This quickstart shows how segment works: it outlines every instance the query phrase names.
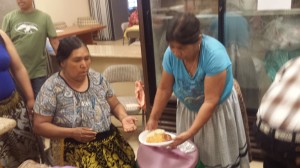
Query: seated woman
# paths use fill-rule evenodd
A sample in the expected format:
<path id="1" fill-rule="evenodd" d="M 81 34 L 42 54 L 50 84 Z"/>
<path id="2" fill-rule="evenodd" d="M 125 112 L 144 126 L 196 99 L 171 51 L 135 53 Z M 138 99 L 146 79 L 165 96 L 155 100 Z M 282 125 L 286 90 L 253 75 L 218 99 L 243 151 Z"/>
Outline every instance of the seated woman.
<path id="1" fill-rule="evenodd" d="M 60 40 L 57 55 L 57 60 L 62 70 L 54 74 L 46 81 L 38 95 L 34 107 L 35 114 L 34 117 L 34 131 L 40 135 L 49 138 L 64 138 L 64 160 L 66 164 L 78 167 L 134 167 L 135 163 L 135 155 L 133 150 L 129 144 L 125 141 L 111 121 L 110 117 L 112 113 L 121 121 L 124 131 L 128 132 L 136 130 L 136 117 L 128 116 L 123 105 L 119 103 L 110 86 L 106 80 L 100 73 L 90 70 L 91 61 L 91 57 L 87 47 L 82 42 L 78 37 L 71 37 Z"/>
<path id="2" fill-rule="evenodd" d="M 134 25 L 139 25 L 138 14 L 138 10 L 137 9 L 133 9 L 133 10 L 130 15 L 128 20 L 129 22 L 128 28 L 129 27 L 130 27 Z"/>

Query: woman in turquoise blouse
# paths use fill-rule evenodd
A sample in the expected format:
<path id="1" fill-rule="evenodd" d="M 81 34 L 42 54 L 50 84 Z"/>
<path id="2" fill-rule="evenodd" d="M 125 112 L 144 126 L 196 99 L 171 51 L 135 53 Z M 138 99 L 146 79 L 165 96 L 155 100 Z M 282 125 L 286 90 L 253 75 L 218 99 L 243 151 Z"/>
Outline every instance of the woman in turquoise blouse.
<path id="1" fill-rule="evenodd" d="M 207 35 L 200 33 L 200 22 L 192 13 L 184 13 L 175 16 L 169 23 L 166 35 L 166 39 L 169 45 L 165 52 L 163 59 L 163 68 L 162 77 L 157 90 L 152 111 L 146 128 L 151 130 L 157 128 L 159 119 L 172 93 L 174 93 L 178 99 L 176 117 L 176 131 L 177 135 L 173 143 L 169 146 L 174 147 L 190 139 L 197 145 L 201 162 L 208 168 L 211 167 L 232 167 L 249 168 L 249 163 L 247 153 L 247 144 L 237 95 L 233 87 L 233 79 L 231 62 L 224 46 L 215 39 Z"/>

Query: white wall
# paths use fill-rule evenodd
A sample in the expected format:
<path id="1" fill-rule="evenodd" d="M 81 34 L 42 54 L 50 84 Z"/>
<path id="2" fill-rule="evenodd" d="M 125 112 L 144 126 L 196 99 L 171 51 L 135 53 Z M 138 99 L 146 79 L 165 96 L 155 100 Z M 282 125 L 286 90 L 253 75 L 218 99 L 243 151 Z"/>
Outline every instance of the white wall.
<path id="1" fill-rule="evenodd" d="M 81 17 L 90 16 L 90 14 L 88 0 L 34 0 L 36 7 L 36 8 L 49 14 L 54 22 L 65 21 L 68 26 L 72 26 L 73 24 L 77 23 L 77 17 Z"/>
<path id="2" fill-rule="evenodd" d="M 0 0 L 0 5 L 1 3 L 0 8 L 0 27 L 1 27 L 3 19 L 4 16 L 9 12 L 15 9 L 19 9 L 18 8 L 16 1 L 17 0 Z"/>

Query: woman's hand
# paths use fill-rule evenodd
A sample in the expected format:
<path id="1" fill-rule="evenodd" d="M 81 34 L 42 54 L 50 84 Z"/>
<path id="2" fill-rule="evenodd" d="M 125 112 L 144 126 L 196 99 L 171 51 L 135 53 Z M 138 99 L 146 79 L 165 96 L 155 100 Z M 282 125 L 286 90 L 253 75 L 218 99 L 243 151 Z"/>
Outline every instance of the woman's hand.
<path id="1" fill-rule="evenodd" d="M 90 128 L 82 127 L 77 127 L 76 129 L 75 127 L 73 133 L 72 138 L 79 142 L 86 143 L 91 141 L 95 139 L 96 139 L 96 135 L 97 133 Z"/>
<path id="2" fill-rule="evenodd" d="M 137 118 L 132 116 L 128 116 L 124 117 L 121 121 L 122 122 L 123 130 L 126 132 L 131 132 L 136 130 L 137 128 L 136 124 L 137 120 Z"/>
<path id="3" fill-rule="evenodd" d="M 175 141 L 169 145 L 169 147 L 174 148 L 175 148 L 179 145 L 183 143 L 192 137 L 192 133 L 191 135 L 188 131 L 184 132 L 180 134 L 173 139 Z"/>
<path id="4" fill-rule="evenodd" d="M 34 103 L 34 99 L 28 99 L 26 103 L 26 107 L 28 112 L 29 112 L 29 115 L 33 115 L 34 111 L 33 110 Z"/>
<path id="5" fill-rule="evenodd" d="M 146 130 L 153 130 L 157 128 L 158 126 L 158 121 L 150 117 L 150 118 L 147 123 L 146 126 Z"/>

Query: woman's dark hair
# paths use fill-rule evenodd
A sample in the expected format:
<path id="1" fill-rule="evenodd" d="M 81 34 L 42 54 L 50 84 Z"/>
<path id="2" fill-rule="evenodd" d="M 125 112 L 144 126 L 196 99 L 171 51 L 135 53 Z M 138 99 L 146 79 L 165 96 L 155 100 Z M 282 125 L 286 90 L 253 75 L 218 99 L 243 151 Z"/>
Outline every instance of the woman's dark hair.
<path id="1" fill-rule="evenodd" d="M 83 46 L 87 47 L 86 46 L 78 37 L 73 36 L 71 37 L 64 38 L 59 41 L 59 44 L 56 57 L 58 63 L 60 66 L 60 63 L 67 59 L 71 54 L 73 50 L 77 49 Z"/>
<path id="2" fill-rule="evenodd" d="M 200 22 L 193 13 L 179 13 L 175 15 L 174 15 L 173 19 L 170 22 L 167 28 L 166 37 L 166 41 L 168 42 L 175 41 L 181 44 L 192 44 L 197 42 L 199 37 L 200 31 Z"/>

